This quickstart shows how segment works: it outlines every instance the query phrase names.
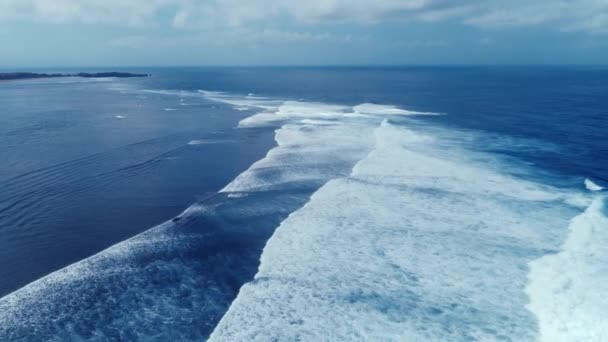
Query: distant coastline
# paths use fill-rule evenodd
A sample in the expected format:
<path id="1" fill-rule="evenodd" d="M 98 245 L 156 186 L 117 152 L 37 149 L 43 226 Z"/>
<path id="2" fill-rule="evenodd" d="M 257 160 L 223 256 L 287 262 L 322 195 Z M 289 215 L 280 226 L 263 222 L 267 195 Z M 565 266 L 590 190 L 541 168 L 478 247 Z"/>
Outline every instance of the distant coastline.
<path id="1" fill-rule="evenodd" d="M 143 77 L 147 77 L 151 75 L 147 74 L 140 74 L 121 72 L 113 72 L 91 73 L 62 74 L 37 73 L 24 72 L 15 72 L 11 73 L 0 73 L 0 81 L 9 80 L 35 79 L 42 78 L 76 77 L 89 78 L 102 78 L 115 77 L 120 78 Z"/>

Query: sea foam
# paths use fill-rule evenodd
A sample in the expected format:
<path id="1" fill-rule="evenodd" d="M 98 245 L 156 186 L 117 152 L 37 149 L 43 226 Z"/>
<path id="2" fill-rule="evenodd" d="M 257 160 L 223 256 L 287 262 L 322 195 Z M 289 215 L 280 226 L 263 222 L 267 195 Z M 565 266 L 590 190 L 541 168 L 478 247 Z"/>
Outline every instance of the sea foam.
<path id="1" fill-rule="evenodd" d="M 572 220 L 569 227 L 570 233 L 559 253 L 544 256 L 530 263 L 529 283 L 526 290 L 530 298 L 529 309 L 537 316 L 540 332 L 540 340 L 549 342 L 584 341 L 594 342 L 608 341 L 608 269 L 607 265 L 608 257 L 608 222 L 606 197 L 598 196 L 587 210 Z"/>
<path id="2" fill-rule="evenodd" d="M 243 286 L 238 296 L 211 336 L 211 340 L 408 340 L 441 341 L 450 340 L 533 340 L 546 335 L 536 324 L 540 314 L 528 306 L 528 263 L 558 250 L 566 235 L 567 221 L 590 202 L 586 195 L 520 179 L 505 171 L 495 158 L 468 150 L 469 138 L 433 128 L 430 135 L 392 124 L 383 117 L 435 114 L 409 111 L 391 106 L 365 104 L 353 107 L 291 101 L 277 104 L 259 98 L 236 101 L 260 109 L 260 113 L 241 121 L 240 127 L 277 126 L 277 148 L 223 190 L 227 192 L 252 191 L 286 186 L 285 175 L 289 181 L 314 182 L 316 173 L 298 171 L 300 164 L 321 165 L 345 155 L 349 146 L 371 151 L 355 165 L 350 174 L 333 180 L 321 187 L 303 208 L 294 212 L 282 223 L 265 247 L 255 280 Z M 530 142 L 503 140 L 501 148 L 526 148 Z M 259 177 L 258 172 L 273 174 L 282 169 L 281 176 Z M 226 94 L 214 99 L 236 102 Z"/>
<path id="3" fill-rule="evenodd" d="M 362 124 L 343 127 L 294 122 L 276 130 L 277 147 L 215 196 L 193 206 L 174 219 L 38 280 L 0 299 L 0 340 L 42 340 L 47 341 L 80 340 L 93 341 L 106 340 L 185 341 L 206 339 L 228 307 L 243 283 L 252 279 L 258 265 L 262 248 L 274 230 L 287 215 L 302 206 L 313 192 L 329 180 L 347 175 L 355 163 L 366 155 L 373 144 L 372 127 Z M 166 94 L 183 96 L 182 91 Z M 198 140 L 191 144 L 209 143 Z M 268 105 L 281 103 L 270 101 Z"/>
<path id="4" fill-rule="evenodd" d="M 604 189 L 604 188 L 598 185 L 592 181 L 588 179 L 585 179 L 584 183 L 586 188 L 591 191 L 600 191 Z"/>
<path id="5" fill-rule="evenodd" d="M 569 220 L 580 213 L 580 206 L 592 203 L 587 195 L 521 179 L 507 172 L 494 157 L 467 149 L 468 137 L 444 129 L 420 127 L 408 118 L 434 113 L 410 111 L 392 106 L 365 104 L 354 106 L 284 100 L 205 91 L 194 93 L 162 91 L 165 95 L 199 97 L 258 113 L 240 122 L 239 128 L 274 127 L 277 146 L 213 197 L 195 205 L 175 219 L 37 281 L 0 299 L 0 339 L 77 340 L 201 340 L 210 336 L 215 341 L 254 340 L 408 340 L 434 341 L 457 340 L 531 340 L 555 337 L 568 313 L 577 318 L 566 327 L 573 339 L 602 337 L 603 302 L 594 297 L 574 312 L 559 308 L 558 302 L 578 303 L 583 288 L 602 288 L 592 277 L 603 263 L 601 227 L 607 226 L 597 199 L 586 213 L 598 244 L 589 238 L 589 224 L 583 229 L 567 229 Z M 565 291 L 546 286 L 555 297 L 543 292 L 546 277 L 574 278 L 573 267 L 589 270 Z M 574 237 L 595 252 L 591 255 L 580 254 L 570 241 Z"/>
<path id="6" fill-rule="evenodd" d="M 458 146 L 458 137 L 444 130 L 444 136 L 431 135 L 379 120 L 387 111 L 376 114 L 366 110 L 366 118 L 343 115 L 357 111 L 332 108 L 332 118 L 347 127 L 354 123 L 374 128 L 371 152 L 357 164 L 349 175 L 330 181 L 313 194 L 310 201 L 283 221 L 265 247 L 255 280 L 245 285 L 211 336 L 211 341 L 254 340 L 399 340 L 430 341 L 507 340 L 530 341 L 542 336 L 537 325 L 537 312 L 527 309 L 528 263 L 545 255 L 557 252 L 567 233 L 568 222 L 589 200 L 582 194 L 524 180 L 503 172 L 494 159 Z M 293 118 L 300 116 L 294 111 L 283 111 Z M 391 109 L 391 115 L 401 115 Z M 323 114 L 315 112 L 313 119 Z"/>

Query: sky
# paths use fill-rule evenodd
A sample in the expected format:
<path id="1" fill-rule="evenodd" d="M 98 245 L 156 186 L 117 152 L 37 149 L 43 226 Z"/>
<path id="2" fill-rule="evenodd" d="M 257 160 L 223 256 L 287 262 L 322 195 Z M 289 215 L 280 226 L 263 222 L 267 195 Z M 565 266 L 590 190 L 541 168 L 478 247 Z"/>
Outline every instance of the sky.
<path id="1" fill-rule="evenodd" d="M 608 60 L 608 0 L 285 0 L 0 0 L 0 68 L 65 66 L 292 65 L 388 65 L 493 64 L 606 64 Z"/>

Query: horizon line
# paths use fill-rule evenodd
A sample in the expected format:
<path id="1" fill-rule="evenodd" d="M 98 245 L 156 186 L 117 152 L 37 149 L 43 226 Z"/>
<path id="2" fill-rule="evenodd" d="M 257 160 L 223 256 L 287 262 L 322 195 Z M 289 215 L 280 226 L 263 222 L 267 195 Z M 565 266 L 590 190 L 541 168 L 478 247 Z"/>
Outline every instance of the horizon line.
<path id="1" fill-rule="evenodd" d="M 9 72 L 5 70 L 15 70 L 20 71 L 24 69 L 51 69 L 55 68 L 59 69 L 94 68 L 192 68 L 408 68 L 441 67 L 608 67 L 608 63 L 601 64 L 599 63 L 486 63 L 472 64 L 474 63 L 434 64 L 412 63 L 410 64 L 186 64 L 182 65 L 178 64 L 169 64 L 161 65 L 157 64 L 141 65 L 76 65 L 40 65 L 16 66 L 0 65 L 0 72 Z"/>

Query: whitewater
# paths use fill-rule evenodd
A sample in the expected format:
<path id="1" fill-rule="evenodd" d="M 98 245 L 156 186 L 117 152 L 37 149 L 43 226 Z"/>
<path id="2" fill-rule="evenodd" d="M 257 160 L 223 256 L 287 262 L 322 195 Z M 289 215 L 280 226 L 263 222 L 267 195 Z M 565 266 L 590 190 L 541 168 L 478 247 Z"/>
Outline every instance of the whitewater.
<path id="1" fill-rule="evenodd" d="M 415 112 L 394 106 L 368 103 L 352 106 L 200 91 L 187 94 L 231 106 L 240 111 L 251 111 L 253 115 L 241 121 L 237 130 L 275 128 L 276 147 L 211 198 L 196 204 L 174 219 L 89 258 L 44 277 L 0 299 L 0 340 L 134 340 L 289 341 L 293 340 L 402 341 L 608 341 L 608 303 L 602 294 L 608 290 L 607 205 L 603 187 L 583 178 L 579 190 L 542 183 L 534 168 L 484 151 L 475 142 L 484 141 L 483 133 L 459 132 L 422 123 L 416 118 L 450 113 Z M 496 141 L 505 149 L 517 149 L 529 142 L 506 139 Z M 190 144 L 211 143 L 201 140 Z"/>

